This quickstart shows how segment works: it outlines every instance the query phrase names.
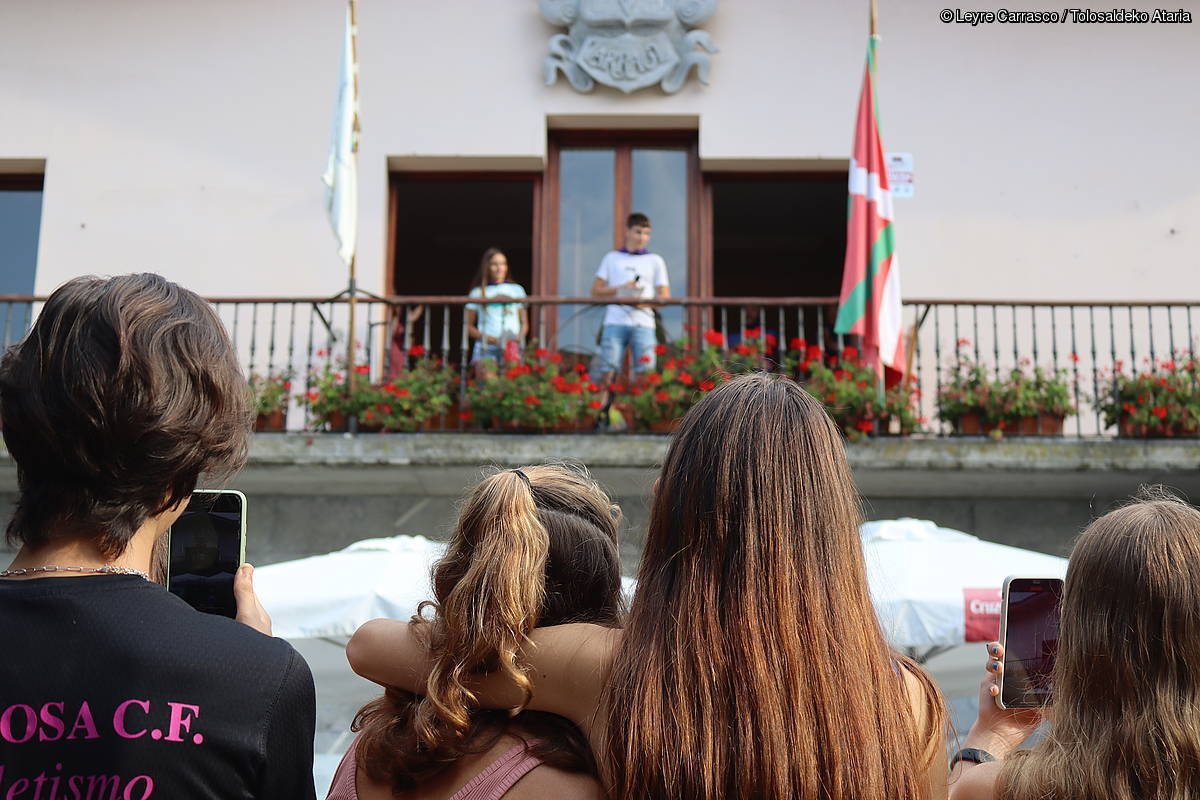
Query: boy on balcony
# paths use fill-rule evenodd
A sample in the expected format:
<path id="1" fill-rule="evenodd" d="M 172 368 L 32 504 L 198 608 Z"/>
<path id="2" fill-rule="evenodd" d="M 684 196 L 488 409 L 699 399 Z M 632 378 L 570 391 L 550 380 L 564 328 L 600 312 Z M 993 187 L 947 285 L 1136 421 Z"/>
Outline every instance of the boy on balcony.
<path id="1" fill-rule="evenodd" d="M 646 248 L 651 236 L 651 225 L 647 215 L 632 212 L 626 220 L 624 248 L 608 252 L 602 260 L 592 286 L 592 297 L 639 298 L 647 301 L 670 297 L 668 273 L 664 259 L 660 255 L 649 253 Z M 653 305 L 649 302 L 636 305 L 608 304 L 602 327 L 598 361 L 607 395 L 601 418 L 602 425 L 607 419 L 612 396 L 606 389 L 620 369 L 626 348 L 631 350 L 634 374 L 642 373 L 652 368 L 655 362 L 656 326 Z"/>

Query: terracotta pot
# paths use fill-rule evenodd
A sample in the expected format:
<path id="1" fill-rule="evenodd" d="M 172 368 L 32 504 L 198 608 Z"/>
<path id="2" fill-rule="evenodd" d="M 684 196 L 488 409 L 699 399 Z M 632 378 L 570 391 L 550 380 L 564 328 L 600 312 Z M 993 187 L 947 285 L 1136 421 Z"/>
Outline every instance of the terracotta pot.
<path id="1" fill-rule="evenodd" d="M 1065 418 L 1063 415 L 1042 413 L 1038 415 L 1037 430 L 1037 434 L 1042 435 L 1061 436 L 1063 434 Z"/>
<path id="2" fill-rule="evenodd" d="M 1125 438 L 1195 438 L 1200 435 L 1200 430 L 1184 430 L 1179 425 L 1163 426 L 1152 428 L 1147 425 L 1134 423 L 1128 416 L 1122 415 L 1118 421 L 1118 432 L 1120 437 Z"/>
<path id="3" fill-rule="evenodd" d="M 459 421 L 460 403 L 456 397 L 442 414 L 436 414 L 423 420 L 418 429 L 424 431 L 454 431 L 459 429 Z"/>
<path id="4" fill-rule="evenodd" d="M 334 432 L 343 432 L 347 430 L 347 418 L 343 412 L 335 410 L 329 412 L 326 418 L 329 431 Z"/>
<path id="5" fill-rule="evenodd" d="M 672 420 L 658 420 L 652 421 L 648 424 L 648 428 L 651 433 L 659 433 L 672 434 L 679 426 L 681 421 L 680 417 Z"/>
<path id="6" fill-rule="evenodd" d="M 256 419 L 254 428 L 255 432 L 281 432 L 285 430 L 286 424 L 286 412 L 281 409 L 267 414 L 259 414 Z"/>
<path id="7" fill-rule="evenodd" d="M 595 429 L 596 421 L 596 417 L 589 414 L 573 420 L 564 420 L 551 429 L 555 432 L 575 433 L 582 432 L 589 432 Z"/>
<path id="8" fill-rule="evenodd" d="M 981 435 L 983 432 L 981 421 L 979 414 L 974 412 L 968 412 L 959 417 L 956 424 L 956 432 L 961 435 Z"/>

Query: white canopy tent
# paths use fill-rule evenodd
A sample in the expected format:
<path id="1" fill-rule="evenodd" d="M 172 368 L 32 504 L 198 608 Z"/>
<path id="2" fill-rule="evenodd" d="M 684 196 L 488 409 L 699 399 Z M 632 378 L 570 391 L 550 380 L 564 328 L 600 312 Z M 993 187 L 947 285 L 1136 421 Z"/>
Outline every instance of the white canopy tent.
<path id="1" fill-rule="evenodd" d="M 876 612 L 892 645 L 921 659 L 967 641 L 981 641 L 995 635 L 1000 587 L 1007 575 L 1060 576 L 1065 573 L 1066 559 L 990 542 L 922 520 L 904 519 L 865 523 L 861 530 L 866 568 Z M 263 567 L 256 571 L 256 584 L 261 600 L 273 619 L 275 634 L 285 638 L 347 637 L 366 621 L 380 617 L 408 620 L 422 600 L 431 599 L 430 567 L 443 553 L 446 545 L 416 535 L 363 540 L 336 552 Z M 626 593 L 632 593 L 634 581 L 625 578 Z"/>
<path id="2" fill-rule="evenodd" d="M 987 541 L 959 531 L 940 527 L 931 521 L 906 518 L 865 523 L 861 528 L 864 556 L 873 602 L 885 633 L 892 645 L 921 660 L 968 641 L 987 641 L 998 633 L 1000 589 L 1007 575 L 1064 577 L 1067 559 Z"/>

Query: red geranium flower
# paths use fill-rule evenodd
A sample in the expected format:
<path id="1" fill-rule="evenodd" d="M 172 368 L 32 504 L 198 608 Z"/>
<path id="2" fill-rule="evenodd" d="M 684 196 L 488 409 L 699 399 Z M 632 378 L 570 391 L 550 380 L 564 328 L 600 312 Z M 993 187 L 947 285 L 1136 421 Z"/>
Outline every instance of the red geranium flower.
<path id="1" fill-rule="evenodd" d="M 808 345 L 806 352 L 806 358 L 809 360 L 820 360 L 822 356 L 822 351 L 820 347 L 816 345 Z"/>
<path id="2" fill-rule="evenodd" d="M 663 344 L 659 344 L 655 346 L 655 350 L 656 354 L 661 355 L 665 355 L 668 350 L 667 346 Z"/>
<path id="3" fill-rule="evenodd" d="M 370 367 L 367 365 L 359 365 L 355 367 L 355 372 L 360 375 L 367 375 L 370 371 Z"/>
<path id="4" fill-rule="evenodd" d="M 290 381 L 284 381 L 281 386 L 283 390 L 287 391 L 291 389 L 292 385 Z"/>
<path id="5" fill-rule="evenodd" d="M 1150 413 L 1154 416 L 1164 420 L 1167 415 L 1167 411 L 1166 407 L 1162 406 L 1158 406 L 1151 409 Z"/>
<path id="6" fill-rule="evenodd" d="M 472 416 L 472 412 L 469 410 L 464 410 L 459 412 L 458 416 L 460 420 L 465 421 L 469 421 Z"/>
<path id="7" fill-rule="evenodd" d="M 307 399 L 311 402 L 315 402 L 319 399 L 320 395 L 316 390 L 312 390 L 307 393 Z"/>
<path id="8" fill-rule="evenodd" d="M 587 387 L 588 391 L 593 393 L 599 391 L 598 385 L 593 382 L 588 382 Z"/>
<path id="9" fill-rule="evenodd" d="M 856 360 L 860 352 L 854 346 L 847 346 L 843 349 L 842 356 L 846 360 Z"/>
<path id="10" fill-rule="evenodd" d="M 574 372 L 580 373 L 585 372 L 587 369 L 586 365 L 582 363 L 577 363 L 573 368 Z"/>
<path id="11" fill-rule="evenodd" d="M 740 344 L 735 348 L 735 352 L 739 355 L 749 355 L 754 352 L 752 348 L 744 344 Z"/>
<path id="12" fill-rule="evenodd" d="M 652 363 L 653 357 L 648 355 L 644 355 L 638 358 L 639 364 L 647 364 Z"/>
<path id="13" fill-rule="evenodd" d="M 525 404 L 532 406 L 536 406 L 541 404 L 540 399 L 535 396 L 531 394 L 527 394 L 524 399 Z"/>
<path id="14" fill-rule="evenodd" d="M 1174 360 L 1167 360 L 1162 362 L 1161 367 L 1167 370 L 1173 370 L 1176 368 L 1176 364 Z"/>
<path id="15" fill-rule="evenodd" d="M 761 328 L 756 327 L 743 330 L 743 338 L 750 339 L 758 339 L 761 335 Z"/>
<path id="16" fill-rule="evenodd" d="M 410 349 L 410 354 L 414 357 L 423 357 L 426 353 L 426 348 L 421 344 L 414 344 Z"/>
<path id="17" fill-rule="evenodd" d="M 549 355 L 549 351 L 543 348 L 536 348 L 535 351 L 535 357 L 538 359 L 545 359 Z"/>
<path id="18" fill-rule="evenodd" d="M 522 374 L 518 367 L 513 367 L 508 369 L 505 374 L 507 379 L 512 380 L 518 377 Z"/>
<path id="19" fill-rule="evenodd" d="M 1129 402 L 1125 402 L 1122 407 L 1127 413 L 1132 414 L 1136 412 L 1136 407 L 1133 403 Z"/>
<path id="20" fill-rule="evenodd" d="M 389 404 L 385 404 L 376 407 L 385 414 L 391 414 L 393 411 L 393 407 Z"/>
<path id="21" fill-rule="evenodd" d="M 706 392 L 710 391 L 715 388 L 715 383 L 711 381 L 706 380 L 699 383 L 699 387 L 702 392 Z"/>
<path id="22" fill-rule="evenodd" d="M 1070 355 L 1071 360 L 1076 363 L 1080 362 L 1080 356 L 1076 353 L 1072 352 Z"/>
<path id="23" fill-rule="evenodd" d="M 709 330 L 704 333 L 704 338 L 707 343 L 713 346 L 722 347 L 725 343 L 725 337 L 721 332 L 714 330 Z"/>
<path id="24" fill-rule="evenodd" d="M 561 353 L 556 352 L 549 355 L 549 360 L 553 363 L 558 364 L 562 362 L 563 358 Z"/>
<path id="25" fill-rule="evenodd" d="M 873 428 L 873 423 L 869 420 L 863 419 L 856 422 L 855 426 L 859 431 L 864 432 L 870 432 Z"/>
<path id="26" fill-rule="evenodd" d="M 772 350 L 776 348 L 778 342 L 778 338 L 773 334 L 767 333 L 764 338 L 766 343 L 767 347 Z"/>
<path id="27" fill-rule="evenodd" d="M 579 375 L 579 379 L 582 381 L 590 381 L 590 373 L 586 371 L 582 371 Z"/>
<path id="28" fill-rule="evenodd" d="M 789 341 L 789 348 L 796 351 L 804 350 L 807 346 L 806 342 L 803 338 L 795 337 Z"/>
<path id="29" fill-rule="evenodd" d="M 368 409 L 365 413 L 365 419 L 368 420 L 373 420 L 374 416 L 372 411 Z"/>
<path id="30" fill-rule="evenodd" d="M 618 383 L 613 383 L 610 388 L 614 392 L 625 392 L 626 388 L 624 384 Z"/>
<path id="31" fill-rule="evenodd" d="M 669 394 L 665 391 L 659 391 L 655 393 L 655 398 L 658 402 L 663 403 L 670 401 Z"/>
<path id="32" fill-rule="evenodd" d="M 322 349 L 318 349 L 314 354 L 316 357 L 323 358 L 328 356 L 330 351 L 324 348 Z"/>
<path id="33" fill-rule="evenodd" d="M 394 393 L 398 397 L 406 397 L 410 396 L 410 389 L 401 387 L 403 388 L 397 388 Z"/>
<path id="34" fill-rule="evenodd" d="M 649 373 L 646 377 L 647 382 L 651 384 L 657 384 L 661 383 L 662 379 L 661 375 L 657 373 Z"/>
<path id="35" fill-rule="evenodd" d="M 588 403 L 588 406 L 593 409 L 600 409 L 603 407 L 603 403 L 598 400 L 595 400 Z"/>
<path id="36" fill-rule="evenodd" d="M 638 396 L 643 393 L 641 388 L 637 386 L 632 386 L 630 389 L 630 393 L 635 396 Z"/>
<path id="37" fill-rule="evenodd" d="M 694 381 L 693 377 L 690 373 L 684 372 L 679 375 L 679 381 L 685 385 L 692 385 Z"/>

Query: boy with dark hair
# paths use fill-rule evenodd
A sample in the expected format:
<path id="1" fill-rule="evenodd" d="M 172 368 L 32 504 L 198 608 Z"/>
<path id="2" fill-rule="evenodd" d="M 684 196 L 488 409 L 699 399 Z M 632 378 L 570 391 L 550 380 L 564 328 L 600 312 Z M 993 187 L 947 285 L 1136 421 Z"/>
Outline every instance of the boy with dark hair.
<path id="1" fill-rule="evenodd" d="M 226 332 L 210 306 L 194 294 L 154 274 L 74 279 L 52 293 L 31 332 L 0 360 L 0 408 L 4 439 L 16 465 L 20 494 L 7 536 L 20 550 L 9 568 L 0 572 L 0 711 L 0 797 L 15 797 L 31 790 L 51 796 L 147 798 L 313 798 L 314 687 L 308 666 L 286 642 L 269 637 L 270 622 L 253 591 L 251 566 L 243 567 L 234 579 L 239 621 L 198 612 L 148 578 L 156 545 L 184 509 L 200 478 L 232 476 L 245 461 L 250 427 L 249 392 Z"/>
<path id="2" fill-rule="evenodd" d="M 646 250 L 651 234 L 650 220 L 642 213 L 632 213 L 627 217 L 623 248 L 606 253 L 602 260 L 592 286 L 592 295 L 596 297 L 638 298 L 648 301 L 669 298 L 670 292 L 667 268 L 663 258 Z M 599 357 L 600 368 L 606 388 L 619 369 L 626 349 L 632 352 L 634 373 L 639 373 L 652 369 L 655 360 L 656 326 L 652 302 L 634 305 L 616 304 L 608 305 L 602 327 Z M 611 401 L 610 394 L 605 409 Z"/>

